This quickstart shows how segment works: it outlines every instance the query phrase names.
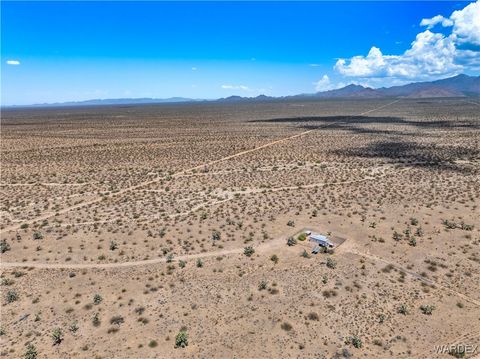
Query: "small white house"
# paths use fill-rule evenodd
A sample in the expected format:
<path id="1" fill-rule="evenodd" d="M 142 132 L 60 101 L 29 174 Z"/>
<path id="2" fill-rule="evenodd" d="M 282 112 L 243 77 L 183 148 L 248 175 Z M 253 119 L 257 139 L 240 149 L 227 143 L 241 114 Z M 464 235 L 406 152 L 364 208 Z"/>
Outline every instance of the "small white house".
<path id="1" fill-rule="evenodd" d="M 326 247 L 333 247 L 333 245 L 326 236 L 325 236 L 318 234 L 311 234 L 309 237 L 309 241 L 311 241 L 321 246 Z"/>

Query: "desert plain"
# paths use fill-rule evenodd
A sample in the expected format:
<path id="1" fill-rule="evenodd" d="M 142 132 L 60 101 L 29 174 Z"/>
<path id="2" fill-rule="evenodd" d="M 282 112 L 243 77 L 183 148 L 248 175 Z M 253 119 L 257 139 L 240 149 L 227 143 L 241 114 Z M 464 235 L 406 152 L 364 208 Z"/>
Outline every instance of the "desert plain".
<path id="1" fill-rule="evenodd" d="M 444 98 L 247 102 L 108 106 L 2 110 L 1 132 L 0 230 L 1 236 L 1 358 L 22 358 L 34 352 L 38 358 L 431 358 L 473 357 L 480 353 L 480 117 L 479 99 Z M 306 228 L 332 238 L 340 245 L 324 252 L 312 254 L 313 243 L 298 237 Z M 465 353 L 439 352 L 438 347 L 470 347 Z"/>

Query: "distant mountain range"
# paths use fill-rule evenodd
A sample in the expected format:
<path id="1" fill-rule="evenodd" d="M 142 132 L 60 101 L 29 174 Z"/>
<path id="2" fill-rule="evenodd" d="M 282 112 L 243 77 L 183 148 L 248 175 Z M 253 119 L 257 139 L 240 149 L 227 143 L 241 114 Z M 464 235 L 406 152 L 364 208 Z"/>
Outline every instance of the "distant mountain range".
<path id="1" fill-rule="evenodd" d="M 58 107 L 81 106 L 114 105 L 143 104 L 200 102 L 250 102 L 275 101 L 296 99 L 300 100 L 327 99 L 360 99 L 397 97 L 410 98 L 430 98 L 453 97 L 476 97 L 480 96 L 480 76 L 470 76 L 463 74 L 444 79 L 428 82 L 420 82 L 412 83 L 400 86 L 384 87 L 375 89 L 359 85 L 351 84 L 342 88 L 310 94 L 302 94 L 291 96 L 277 97 L 273 97 L 262 95 L 255 97 L 250 97 L 232 96 L 215 100 L 207 100 L 176 97 L 163 99 L 147 98 L 96 99 L 84 101 L 43 104 L 38 104 L 27 106 L 8 106 L 11 107 Z"/>

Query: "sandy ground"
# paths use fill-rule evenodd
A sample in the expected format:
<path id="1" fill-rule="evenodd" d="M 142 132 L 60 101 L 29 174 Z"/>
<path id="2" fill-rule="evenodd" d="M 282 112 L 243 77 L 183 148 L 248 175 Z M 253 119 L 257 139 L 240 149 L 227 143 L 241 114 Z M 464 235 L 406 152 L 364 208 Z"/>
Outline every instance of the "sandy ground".
<path id="1" fill-rule="evenodd" d="M 415 101 L 403 99 L 290 103 L 137 106 L 5 111 L 2 115 L 2 157 L 0 225 L 3 252 L 1 258 L 1 356 L 9 358 L 23 357 L 31 344 L 41 358 L 332 358 L 337 357 L 448 358 L 452 355 L 436 353 L 440 345 L 474 348 L 480 344 L 479 157 L 479 117 L 475 101 L 444 99 Z M 306 228 L 346 241 L 329 253 L 311 254 L 312 243 L 299 241 L 290 247 L 286 241 Z M 186 348 L 175 347 L 176 336 L 181 330 L 189 335 Z M 62 332 L 58 344 L 51 338 L 56 327 Z M 478 355 L 478 348 L 465 357 Z"/>

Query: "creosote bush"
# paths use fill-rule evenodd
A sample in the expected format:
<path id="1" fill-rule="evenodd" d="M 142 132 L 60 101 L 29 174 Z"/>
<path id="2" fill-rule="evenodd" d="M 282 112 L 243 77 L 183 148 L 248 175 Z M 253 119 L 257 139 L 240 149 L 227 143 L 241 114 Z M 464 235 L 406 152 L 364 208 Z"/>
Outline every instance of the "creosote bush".
<path id="1" fill-rule="evenodd" d="M 63 340 L 64 339 L 62 330 L 58 327 L 54 329 L 52 333 L 53 344 L 56 345 L 60 344 Z"/>
<path id="2" fill-rule="evenodd" d="M 433 305 L 421 305 L 420 308 L 423 314 L 427 315 L 431 315 L 433 312 L 435 308 L 435 306 Z"/>
<path id="3" fill-rule="evenodd" d="M 17 300 L 18 300 L 19 296 L 17 292 L 14 290 L 9 290 L 6 295 L 6 299 L 7 303 L 11 303 Z"/>
<path id="4" fill-rule="evenodd" d="M 94 295 L 93 300 L 94 304 L 98 305 L 99 304 L 103 301 L 103 299 L 100 294 L 99 295 L 98 293 Z"/>
<path id="5" fill-rule="evenodd" d="M 296 245 L 297 241 L 295 238 L 291 237 L 290 236 L 287 240 L 287 244 L 288 246 L 292 246 Z"/>
<path id="6" fill-rule="evenodd" d="M 254 248 L 250 246 L 244 248 L 244 255 L 248 256 L 246 257 L 251 257 L 255 252 Z"/>
<path id="7" fill-rule="evenodd" d="M 2 254 L 10 250 L 11 248 L 9 244 L 7 243 L 5 239 L 4 239 L 0 241 L 0 253 L 2 253 Z"/>
<path id="8" fill-rule="evenodd" d="M 188 335 L 186 331 L 185 330 L 181 330 L 176 336 L 175 341 L 175 347 L 178 348 L 185 348 L 188 344 Z"/>
<path id="9" fill-rule="evenodd" d="M 326 265 L 328 268 L 335 269 L 337 264 L 335 260 L 331 258 L 327 258 Z"/>
<path id="10" fill-rule="evenodd" d="M 27 346 L 26 351 L 23 356 L 24 359 L 36 359 L 38 355 L 36 347 L 32 344 L 30 342 Z"/>

